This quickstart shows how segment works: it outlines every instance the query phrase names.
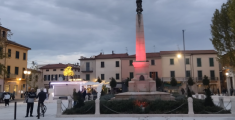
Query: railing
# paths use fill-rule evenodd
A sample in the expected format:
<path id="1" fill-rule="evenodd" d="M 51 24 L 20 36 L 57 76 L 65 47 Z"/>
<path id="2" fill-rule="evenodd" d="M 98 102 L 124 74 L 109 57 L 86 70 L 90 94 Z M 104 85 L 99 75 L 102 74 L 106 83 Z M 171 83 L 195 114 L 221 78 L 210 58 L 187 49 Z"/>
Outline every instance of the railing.
<path id="1" fill-rule="evenodd" d="M 216 77 L 208 77 L 209 80 L 218 80 L 220 78 Z M 204 77 L 196 77 L 196 80 L 199 81 L 204 79 Z"/>
<path id="2" fill-rule="evenodd" d="M 7 78 L 16 78 L 16 75 L 14 74 L 9 73 L 11 74 L 7 74 Z"/>
<path id="3" fill-rule="evenodd" d="M 174 78 L 178 81 L 187 81 L 188 79 L 188 77 L 176 77 Z M 173 77 L 162 77 L 162 81 L 171 81 L 171 78 Z"/>

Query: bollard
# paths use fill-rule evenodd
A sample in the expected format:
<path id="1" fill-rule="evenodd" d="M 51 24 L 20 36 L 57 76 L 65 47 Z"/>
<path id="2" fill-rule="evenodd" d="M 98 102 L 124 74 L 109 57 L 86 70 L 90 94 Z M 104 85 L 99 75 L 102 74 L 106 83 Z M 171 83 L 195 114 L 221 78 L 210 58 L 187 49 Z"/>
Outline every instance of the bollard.
<path id="1" fill-rule="evenodd" d="M 16 120 L 16 112 L 17 106 L 17 102 L 15 102 L 14 111 L 14 120 Z"/>
<path id="2" fill-rule="evenodd" d="M 91 100 L 93 100 L 94 96 L 92 93 L 90 97 L 91 97 Z"/>
<path id="3" fill-rule="evenodd" d="M 88 95 L 85 96 L 85 101 L 88 101 Z"/>
<path id="4" fill-rule="evenodd" d="M 235 114 L 235 98 L 231 98 L 231 112 L 234 116 Z"/>
<path id="5" fill-rule="evenodd" d="M 199 98 L 198 93 L 196 93 L 195 96 L 197 99 Z"/>
<path id="6" fill-rule="evenodd" d="M 204 99 L 204 95 L 202 93 L 201 98 L 202 99 Z"/>
<path id="7" fill-rule="evenodd" d="M 101 100 L 97 99 L 95 101 L 95 115 L 100 115 L 100 101 Z"/>
<path id="8" fill-rule="evenodd" d="M 188 99 L 188 111 L 189 109 L 188 114 L 194 114 L 193 107 L 193 100 L 190 96 Z"/>
<path id="9" fill-rule="evenodd" d="M 225 108 L 223 98 L 221 95 L 219 98 L 219 105 L 221 108 Z"/>
<path id="10" fill-rule="evenodd" d="M 72 107 L 72 98 L 70 97 L 68 97 L 68 109 L 71 109 Z"/>
<path id="11" fill-rule="evenodd" d="M 40 118 L 40 102 L 38 100 L 38 108 L 37 110 L 38 116 L 37 116 L 39 120 Z"/>
<path id="12" fill-rule="evenodd" d="M 58 100 L 57 101 L 57 115 L 61 115 L 62 113 L 61 111 L 62 107 L 61 109 L 62 100 L 60 99 Z"/>

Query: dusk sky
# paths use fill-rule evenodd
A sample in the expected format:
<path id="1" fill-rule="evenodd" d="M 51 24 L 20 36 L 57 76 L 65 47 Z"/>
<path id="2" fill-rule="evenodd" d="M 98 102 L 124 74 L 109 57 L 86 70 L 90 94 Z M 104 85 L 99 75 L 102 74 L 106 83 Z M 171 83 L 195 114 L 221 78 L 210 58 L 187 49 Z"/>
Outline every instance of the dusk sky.
<path id="1" fill-rule="evenodd" d="M 112 50 L 116 53 L 126 53 L 126 47 L 128 50 L 128 54 L 135 54 L 135 48 L 136 0 L 0 0 L 0 15 L 2 27 L 10 28 L 14 35 L 11 38 L 11 40 L 23 45 L 30 47 L 32 50 L 29 51 L 28 62 L 35 61 L 39 64 L 68 63 L 78 63 L 80 56 L 90 57 L 94 55 L 98 55 L 102 50 L 106 54 L 111 54 Z M 220 6 L 228 0 L 143 0 L 143 9 L 145 36 L 146 52 L 154 52 L 154 44 L 155 46 L 155 52 L 183 49 L 183 43 L 182 30 L 185 29 L 185 44 L 186 50 L 209 50 L 214 49 L 210 40 L 211 36 L 210 29 L 211 19 L 216 8 L 220 10 Z"/>

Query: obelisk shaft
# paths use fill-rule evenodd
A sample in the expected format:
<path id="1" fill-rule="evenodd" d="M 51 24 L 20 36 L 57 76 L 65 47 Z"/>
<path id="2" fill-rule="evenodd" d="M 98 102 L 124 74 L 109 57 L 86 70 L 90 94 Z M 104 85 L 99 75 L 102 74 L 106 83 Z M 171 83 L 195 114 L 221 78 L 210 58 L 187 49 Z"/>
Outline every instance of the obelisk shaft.
<path id="1" fill-rule="evenodd" d="M 146 61 L 146 56 L 145 45 L 144 30 L 143 19 L 143 15 L 141 14 L 137 14 L 136 17 L 136 61 Z"/>

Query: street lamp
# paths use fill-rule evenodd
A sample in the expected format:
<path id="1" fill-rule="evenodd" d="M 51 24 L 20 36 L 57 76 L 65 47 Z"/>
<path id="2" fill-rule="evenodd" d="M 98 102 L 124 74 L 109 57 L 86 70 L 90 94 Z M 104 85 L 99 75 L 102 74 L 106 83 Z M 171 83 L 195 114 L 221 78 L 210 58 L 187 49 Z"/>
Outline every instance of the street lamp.
<path id="1" fill-rule="evenodd" d="M 181 54 L 177 54 L 177 57 L 180 58 L 181 58 Z"/>
<path id="2" fill-rule="evenodd" d="M 225 73 L 227 77 L 229 74 L 229 73 Z"/>
<path id="3" fill-rule="evenodd" d="M 26 75 L 30 75 L 31 73 L 31 71 L 29 71 L 25 70 L 24 73 Z M 26 92 L 27 90 L 27 76 L 26 78 Z"/>

